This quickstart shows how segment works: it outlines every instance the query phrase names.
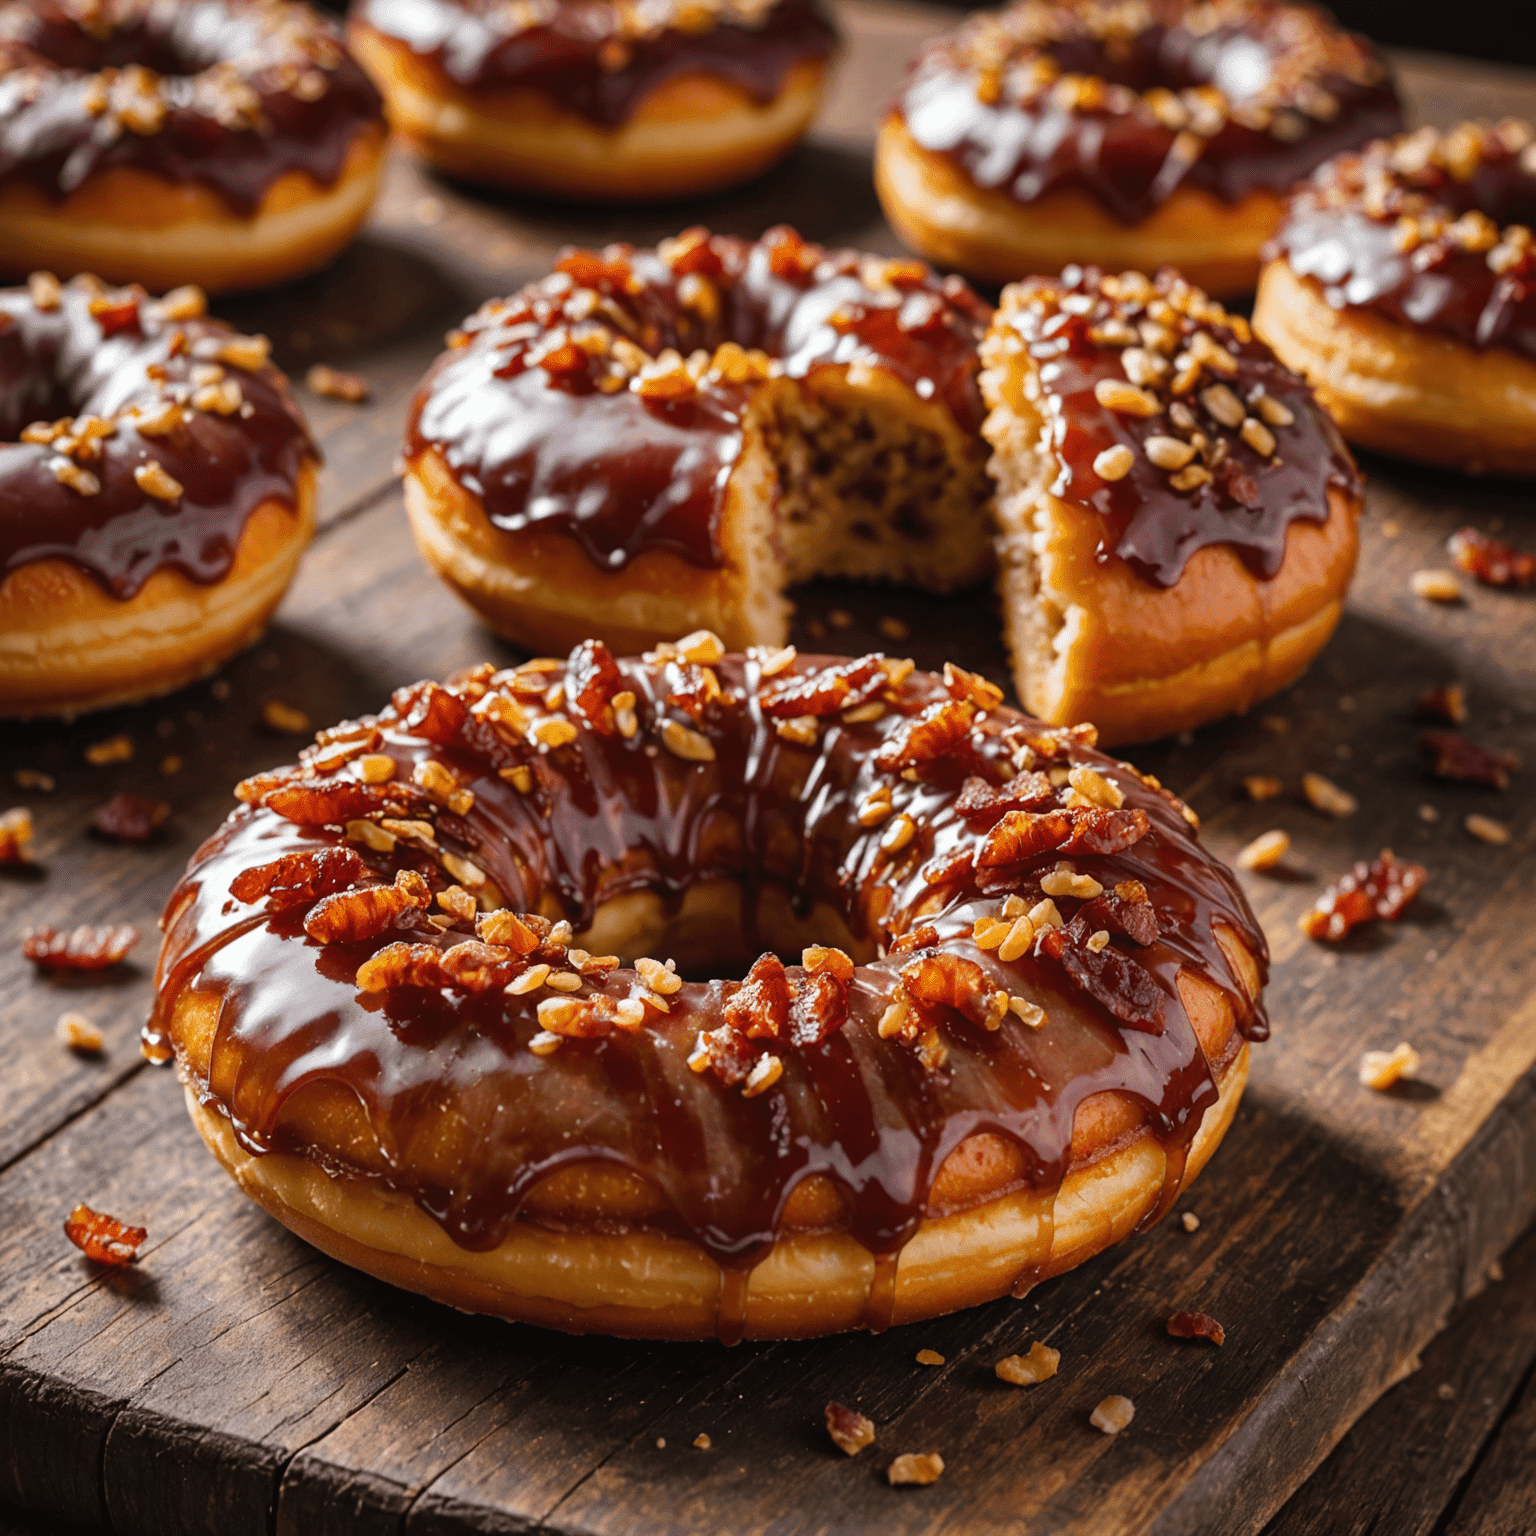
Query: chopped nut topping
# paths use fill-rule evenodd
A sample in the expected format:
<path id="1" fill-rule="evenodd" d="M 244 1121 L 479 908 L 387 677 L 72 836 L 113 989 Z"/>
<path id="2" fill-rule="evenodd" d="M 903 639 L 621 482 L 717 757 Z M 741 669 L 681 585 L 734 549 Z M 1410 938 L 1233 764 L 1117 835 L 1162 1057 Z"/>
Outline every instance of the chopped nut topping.
<path id="1" fill-rule="evenodd" d="M 1207 1341 L 1219 1347 L 1225 1342 L 1225 1331 L 1221 1324 L 1207 1314 L 1196 1312 L 1177 1312 L 1168 1318 L 1166 1326 L 1169 1336 L 1181 1339 Z"/>
<path id="2" fill-rule="evenodd" d="M 786 719 L 776 719 L 774 723 L 776 734 L 780 737 L 800 746 L 814 746 L 819 738 L 819 723 L 816 717 L 808 715 Z"/>
<path id="3" fill-rule="evenodd" d="M 57 1023 L 55 1033 L 59 1042 L 71 1050 L 84 1055 L 98 1055 L 104 1048 L 104 1038 L 101 1030 L 94 1022 L 79 1012 L 69 1011 L 61 1015 Z"/>
<path id="4" fill-rule="evenodd" d="M 1274 798 L 1284 791 L 1284 782 L 1277 777 L 1265 775 L 1247 775 L 1242 781 L 1245 792 L 1250 800 L 1258 802 Z"/>
<path id="5" fill-rule="evenodd" d="M 1060 1352 L 1037 1341 L 1031 1345 L 1028 1355 L 1011 1355 L 997 1362 L 994 1373 L 1001 1380 L 1014 1386 L 1032 1386 L 1055 1376 L 1059 1368 Z"/>
<path id="6" fill-rule="evenodd" d="M 1414 572 L 1410 579 L 1410 587 L 1413 593 L 1420 598 L 1439 603 L 1454 604 L 1464 600 L 1461 588 L 1455 577 L 1449 571 L 1425 569 Z"/>
<path id="7" fill-rule="evenodd" d="M 1369 1050 L 1362 1055 L 1359 1066 L 1359 1081 L 1365 1086 L 1377 1091 L 1386 1091 L 1402 1079 L 1415 1077 L 1421 1065 L 1419 1053 L 1406 1042 L 1400 1042 L 1392 1051 Z"/>
<path id="8" fill-rule="evenodd" d="M 120 962 L 139 940 L 138 930 L 130 924 L 79 925 L 66 934 L 50 926 L 28 928 L 23 935 L 23 954 L 26 959 L 44 969 L 93 971 L 105 969 Z"/>
<path id="9" fill-rule="evenodd" d="M 1082 799 L 1093 805 L 1110 809 L 1118 809 L 1123 806 L 1125 797 L 1119 786 L 1087 765 L 1080 764 L 1073 767 L 1069 772 L 1068 782 Z"/>
<path id="10" fill-rule="evenodd" d="M 1483 584 L 1502 588 L 1531 586 L 1536 583 L 1536 556 L 1517 549 L 1471 527 L 1464 527 L 1450 537 L 1448 548 L 1457 567 Z"/>
<path id="11" fill-rule="evenodd" d="M 312 728 L 309 716 L 302 710 L 278 700 L 270 700 L 263 705 L 262 722 L 267 729 L 278 734 L 308 734 Z"/>
<path id="12" fill-rule="evenodd" d="M 355 373 L 340 371 L 322 364 L 310 366 L 305 376 L 306 387 L 315 394 L 349 403 L 361 403 L 369 399 L 370 391 L 367 381 Z"/>
<path id="13" fill-rule="evenodd" d="M 1512 834 L 1509 828 L 1502 823 L 1480 813 L 1473 813 L 1466 816 L 1463 823 L 1466 831 L 1478 840 L 1490 845 L 1499 846 L 1507 845 L 1512 840 Z"/>
<path id="14" fill-rule="evenodd" d="M 1302 782 L 1303 795 L 1313 808 L 1331 817 L 1344 818 L 1354 814 L 1358 807 L 1358 800 L 1322 774 L 1309 773 L 1303 775 Z"/>
<path id="15" fill-rule="evenodd" d="M 938 1453 L 929 1453 L 907 1453 L 897 1456 L 887 1468 L 888 1481 L 892 1486 L 905 1485 L 930 1485 L 942 1475 L 944 1468 L 943 1457 Z"/>
<path id="16" fill-rule="evenodd" d="M 719 662 L 725 654 L 724 644 L 717 635 L 707 630 L 697 630 L 675 643 L 678 655 L 686 661 L 702 664 L 712 665 Z"/>
<path id="17" fill-rule="evenodd" d="M 1113 1436 L 1124 1430 L 1132 1421 L 1135 1411 L 1133 1402 L 1123 1395 L 1110 1395 L 1101 1400 L 1090 1416 L 1090 1423 L 1107 1436 Z"/>
<path id="18" fill-rule="evenodd" d="M 1059 865 L 1054 869 L 1041 877 L 1040 886 L 1043 893 L 1049 897 L 1066 896 L 1089 899 L 1099 896 L 1104 891 L 1102 884 L 1090 876 L 1082 875 L 1065 865 Z"/>
<path id="19" fill-rule="evenodd" d="M 1267 871 L 1277 867 L 1291 848 L 1291 839 L 1285 831 L 1276 829 L 1262 834 L 1244 847 L 1238 854 L 1235 861 L 1240 868 L 1257 871 Z"/>
<path id="20" fill-rule="evenodd" d="M 925 1348 L 918 1351 L 915 1358 L 917 1363 L 927 1366 L 942 1366 L 945 1362 L 945 1357 L 940 1353 L 931 1349 Z"/>
<path id="21" fill-rule="evenodd" d="M 1132 450 L 1122 444 L 1117 444 L 1097 454 L 1093 462 L 1093 470 L 1103 480 L 1111 482 L 1121 480 L 1129 473 L 1135 462 Z"/>
<path id="22" fill-rule="evenodd" d="M 32 813 L 25 807 L 17 807 L 0 814 L 0 865 L 25 864 L 31 861 L 30 849 L 34 832 Z"/>
<path id="23" fill-rule="evenodd" d="M 63 289 L 59 281 L 51 272 L 38 271 L 31 274 L 28 279 L 29 297 L 34 307 L 41 312 L 50 312 L 58 309 L 62 303 Z"/>
<path id="24" fill-rule="evenodd" d="M 676 756 L 686 761 L 697 762 L 713 762 L 716 758 L 715 747 L 708 737 L 685 726 L 673 719 L 669 718 L 662 721 L 661 734 L 663 745 Z"/>
<path id="25" fill-rule="evenodd" d="M 1469 714 L 1463 687 L 1458 683 L 1450 683 L 1440 687 L 1428 689 L 1420 695 L 1417 706 L 1419 713 L 1441 719 L 1451 724 L 1460 724 L 1465 722 Z"/>
<path id="26" fill-rule="evenodd" d="M 159 500 L 174 501 L 183 495 L 183 486 L 165 470 L 158 461 L 148 460 L 134 468 L 134 478 L 139 487 L 147 494 Z"/>
<path id="27" fill-rule="evenodd" d="M 92 814 L 91 829 L 100 836 L 116 841 L 141 843 L 149 840 L 168 818 L 171 809 L 168 803 L 136 794 L 120 793 Z"/>
<path id="28" fill-rule="evenodd" d="M 1514 754 L 1480 745 L 1453 731 L 1435 730 L 1421 733 L 1420 745 L 1430 760 L 1431 772 L 1442 779 L 1479 783 L 1500 790 L 1507 789 L 1512 774 L 1520 768 L 1521 760 Z"/>
<path id="29" fill-rule="evenodd" d="M 741 1092 L 744 1097 L 753 1097 L 765 1091 L 776 1083 L 782 1075 L 783 1063 L 777 1055 L 765 1054 L 758 1058 L 742 1086 Z"/>
<path id="30" fill-rule="evenodd" d="M 1107 378 L 1098 380 L 1094 387 L 1095 398 L 1102 405 L 1115 413 L 1139 417 L 1150 417 L 1159 413 L 1161 405 L 1156 395 L 1146 389 L 1122 380 Z"/>
<path id="31" fill-rule="evenodd" d="M 1178 471 L 1188 465 L 1195 456 L 1196 450 L 1192 445 L 1178 438 L 1160 435 L 1155 435 L 1145 439 L 1144 448 L 1150 461 L 1158 468 L 1167 471 Z"/>
<path id="32" fill-rule="evenodd" d="M 1201 1224 L 1200 1219 L 1195 1213 L 1186 1211 L 1180 1217 L 1181 1226 L 1186 1233 L 1192 1233 L 1198 1230 Z"/>

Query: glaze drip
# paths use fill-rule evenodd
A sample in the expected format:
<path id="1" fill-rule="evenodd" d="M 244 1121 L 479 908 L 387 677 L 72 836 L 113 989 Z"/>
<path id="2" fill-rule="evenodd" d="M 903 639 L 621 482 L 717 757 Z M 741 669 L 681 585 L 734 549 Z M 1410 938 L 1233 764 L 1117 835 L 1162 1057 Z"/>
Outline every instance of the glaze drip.
<path id="1" fill-rule="evenodd" d="M 853 666 L 865 708 L 829 680 L 830 660 L 765 656 L 614 661 L 590 642 L 570 660 L 402 689 L 381 716 L 324 734 L 304 768 L 260 776 L 241 788 L 246 802 L 199 851 L 170 903 L 148 1054 L 188 1053 L 176 1008 L 184 987 L 219 1004 L 211 1050 L 191 1085 L 252 1153 L 291 1149 L 406 1192 L 462 1247 L 489 1250 L 509 1232 L 530 1192 L 554 1171 L 587 1164 L 627 1169 L 661 1198 L 649 1224 L 696 1241 L 728 1271 L 749 1269 L 772 1245 L 794 1189 L 821 1174 L 841 1192 L 840 1224 L 872 1253 L 893 1259 L 924 1217 L 936 1171 L 967 1136 L 992 1130 L 1023 1151 L 1023 1184 L 1048 1195 L 1068 1172 L 1075 1107 L 1101 1088 L 1131 1094 L 1169 1156 L 1163 1209 L 1181 1180 L 1184 1153 L 1218 1090 L 1174 981 L 1185 966 L 1224 990 L 1248 1039 L 1268 1032 L 1215 934 L 1225 924 L 1264 966 L 1264 940 L 1232 876 L 1201 851 L 1177 800 L 1090 748 L 1091 730 L 1052 731 L 998 704 L 997 689 L 959 672 L 942 679 L 872 656 Z M 634 1007 L 664 975 L 571 950 L 562 918 L 579 934 L 616 896 L 644 890 L 675 904 L 692 885 L 717 879 L 752 894 L 737 946 L 713 957 L 733 967 L 763 938 L 789 940 L 784 913 L 838 912 L 854 957 L 815 948 L 782 970 L 799 1023 L 728 1042 L 707 1061 L 701 1034 L 727 1035 L 753 996 L 743 982 L 666 980 L 663 1002 Z M 581 977 L 575 993 L 472 977 L 360 991 L 359 967 L 408 943 L 424 971 L 473 938 L 451 892 L 431 919 L 415 907 L 366 941 L 320 945 L 305 936 L 312 893 L 270 909 L 230 894 L 241 873 L 344 843 L 369 867 L 361 892 L 415 870 L 437 891 L 475 890 L 482 932 L 516 944 L 517 925 L 484 914 L 505 904 L 544 935 L 542 948 L 504 959 L 522 978 L 541 956 Z M 1064 893 L 1059 851 L 1003 859 L 1004 786 L 1017 798 L 1022 762 L 1032 798 L 1117 851 L 1070 856 L 1071 869 L 1144 912 L 1132 925 L 1149 944 L 1104 932 L 1087 949 L 1113 952 L 1162 999 L 1156 1015 L 1129 1024 L 1113 995 L 1079 981 L 1038 944 L 1006 961 L 983 920 L 1039 904 L 1053 883 L 1069 942 L 1107 909 Z M 335 1094 L 359 1107 L 371 1152 L 304 1142 L 307 1107 Z M 725 1276 L 720 1330 L 739 1329 L 741 1282 Z M 940 1004 L 913 977 L 980 978 Z M 760 1092 L 746 1070 L 771 1056 L 782 1071 Z M 888 1320 L 887 1285 L 870 1293 L 869 1326 Z M 813 721 L 810 745 L 790 738 L 774 721 Z M 1122 806 L 1110 816 L 1065 779 Z M 886 794 L 893 809 L 877 821 L 867 807 Z M 915 833 L 890 835 L 902 815 Z"/>

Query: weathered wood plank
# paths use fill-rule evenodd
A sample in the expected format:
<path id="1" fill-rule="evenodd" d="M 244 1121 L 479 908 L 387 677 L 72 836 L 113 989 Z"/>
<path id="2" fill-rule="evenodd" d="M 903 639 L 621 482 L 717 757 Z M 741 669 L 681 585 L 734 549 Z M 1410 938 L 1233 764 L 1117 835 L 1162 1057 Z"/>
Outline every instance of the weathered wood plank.
<path id="1" fill-rule="evenodd" d="M 1483 1463 L 1476 1469 L 1446 1531 L 1446 1536 L 1526 1536 L 1536 1525 L 1536 1481 L 1531 1472 L 1536 1463 L 1536 1380 L 1529 1380 L 1516 1408 L 1499 1430 Z"/>

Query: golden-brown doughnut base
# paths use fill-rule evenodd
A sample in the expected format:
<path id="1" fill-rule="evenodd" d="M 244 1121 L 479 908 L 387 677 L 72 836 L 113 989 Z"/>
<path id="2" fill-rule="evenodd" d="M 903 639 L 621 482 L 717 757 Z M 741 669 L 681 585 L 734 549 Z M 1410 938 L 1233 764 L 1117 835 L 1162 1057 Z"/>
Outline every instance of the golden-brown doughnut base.
<path id="1" fill-rule="evenodd" d="M 0 581 L 0 716 L 66 715 L 136 701 L 181 687 L 208 673 L 259 636 L 287 588 L 315 527 L 316 470 L 307 463 L 300 472 L 294 507 L 272 499 L 258 504 L 245 523 L 228 576 L 213 584 L 197 583 L 171 567 L 155 571 L 131 600 L 114 598 L 95 578 L 68 561 L 52 558 L 21 566 Z"/>
<path id="2" fill-rule="evenodd" d="M 210 292 L 255 288 L 287 280 L 326 263 L 352 239 L 375 199 L 387 138 L 382 125 L 369 125 L 354 138 L 334 186 L 322 187 L 307 172 L 291 171 L 275 181 L 252 216 L 237 214 L 219 194 L 196 182 L 175 183 L 130 166 L 111 167 L 93 174 L 59 202 L 17 177 L 0 184 L 0 269 L 19 276 L 40 268 L 68 276 L 87 271 L 113 283 L 138 282 L 155 293 L 191 282 Z"/>
<path id="3" fill-rule="evenodd" d="M 1034 274 L 1055 274 L 1070 262 L 1095 263 L 1110 271 L 1133 269 L 1152 272 L 1164 264 L 1176 266 L 1187 279 L 1217 298 L 1251 293 L 1259 272 L 1261 247 L 1278 229 L 1282 203 L 1273 193 L 1257 189 L 1232 205 L 1197 187 L 1180 187 L 1146 219 L 1130 227 L 1115 219 L 1089 194 L 1073 187 L 1052 191 L 1025 205 L 1003 191 L 978 187 L 948 158 L 917 145 L 898 116 L 891 115 L 882 126 L 877 143 L 875 177 L 878 196 L 887 217 L 905 243 L 931 261 L 988 282 L 1003 283 Z"/>
<path id="4" fill-rule="evenodd" d="M 226 1119 L 204 1107 L 189 1087 L 188 1110 L 209 1147 L 246 1194 L 305 1241 L 353 1267 L 455 1307 L 579 1333 L 681 1339 L 713 1337 L 717 1332 L 723 1274 L 697 1245 L 655 1231 L 556 1230 L 525 1219 L 499 1247 L 484 1254 L 461 1249 L 409 1198 L 372 1181 L 333 1178 L 307 1159 L 279 1152 L 253 1157 L 240 1148 Z M 1066 1271 L 1129 1234 L 1156 1203 L 1163 1185 L 1164 1156 L 1157 1142 L 1145 1134 L 1072 1171 L 1052 1200 L 1026 1188 L 953 1215 L 927 1218 L 899 1256 L 892 1323 L 908 1323 L 1008 1295 L 1027 1268 L 1037 1280 Z M 876 1261 L 854 1238 L 836 1231 L 786 1233 L 751 1275 L 745 1302 L 745 1337 L 809 1337 L 867 1325 Z M 1248 1073 L 1245 1043 L 1222 1078 L 1220 1100 L 1208 1112 L 1189 1152 L 1185 1183 L 1199 1173 L 1230 1125 Z"/>
<path id="5" fill-rule="evenodd" d="M 739 184 L 767 169 L 791 149 L 817 115 L 829 70 L 822 60 L 807 60 L 793 67 L 774 100 L 761 106 L 732 82 L 705 73 L 674 78 L 648 94 L 625 124 L 609 130 L 565 109 L 544 92 L 522 88 L 468 92 L 430 61 L 363 22 L 349 27 L 349 46 L 383 93 L 394 130 L 440 170 L 469 180 L 576 199 L 635 202 L 697 194 Z"/>
<path id="6" fill-rule="evenodd" d="M 1307 378 L 1349 442 L 1409 459 L 1473 473 L 1536 475 L 1536 362 L 1497 345 L 1480 351 L 1456 339 L 1403 325 L 1389 318 L 1359 308 L 1333 309 L 1315 280 L 1298 277 L 1283 258 L 1267 263 L 1261 278 L 1253 319 L 1254 329 L 1285 364 Z"/>

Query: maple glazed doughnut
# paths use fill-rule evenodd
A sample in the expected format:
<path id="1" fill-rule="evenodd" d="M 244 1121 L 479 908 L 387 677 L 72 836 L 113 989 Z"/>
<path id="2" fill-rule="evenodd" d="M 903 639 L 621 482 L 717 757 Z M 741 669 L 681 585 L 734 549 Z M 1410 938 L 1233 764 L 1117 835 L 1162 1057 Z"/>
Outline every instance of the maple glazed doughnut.
<path id="1" fill-rule="evenodd" d="M 838 35 L 819 0 L 651 0 L 639 5 L 598 0 L 354 0 L 349 36 L 354 50 L 383 90 L 395 130 L 440 169 L 469 179 L 570 198 L 633 201 L 698 194 L 746 181 L 783 157 L 805 132 L 819 109 Z"/>
<path id="2" fill-rule="evenodd" d="M 1191 281 L 1221 296 L 1250 292 L 1259 271 L 1259 251 L 1278 223 L 1283 193 L 1325 158 L 1401 128 L 1401 111 L 1383 59 L 1366 40 L 1341 32 L 1320 8 L 1258 0 L 1162 0 L 1133 4 L 1018 0 L 999 12 L 980 12 L 924 48 L 878 137 L 875 183 L 887 217 L 908 244 L 934 261 L 995 283 L 1056 270 L 1073 261 L 1146 270 L 1173 264 Z"/>
<path id="3" fill-rule="evenodd" d="M 497 632 L 533 651 L 559 650 L 589 635 L 628 651 L 705 626 L 734 646 L 784 643 L 789 619 L 784 587 L 817 575 L 889 580 L 947 591 L 999 568 L 1004 624 L 1020 700 L 1055 725 L 1094 719 L 1106 743 L 1152 738 L 1244 708 L 1293 680 L 1333 631 L 1354 566 L 1361 483 L 1345 446 L 1306 386 L 1217 304 L 1174 275 L 1105 277 L 1092 268 L 1010 289 L 996 317 L 958 278 L 939 280 L 922 264 L 826 252 L 778 229 L 756 246 L 694 231 L 652 252 L 570 252 L 552 277 L 474 315 L 418 389 L 405 446 L 405 502 L 424 556 Z"/>
<path id="4" fill-rule="evenodd" d="M 788 649 L 731 655 L 702 633 L 639 659 L 618 661 L 597 641 L 558 659 L 402 688 L 380 715 L 321 733 L 298 766 L 256 776 L 236 791 L 243 803 L 195 856 L 168 906 L 146 1054 L 177 1061 L 196 1126 L 247 1194 L 310 1242 L 353 1265 L 456 1306 L 571 1330 L 672 1338 L 804 1336 L 911 1320 L 1028 1289 L 1162 1215 L 1219 1143 L 1246 1080 L 1248 1041 L 1264 1039 L 1265 941 L 1233 877 L 1198 846 L 1192 812 L 1150 779 L 1092 749 L 1092 728 L 1053 730 L 1000 705 L 1000 689 L 952 666 L 940 677 L 887 657 L 801 658 Z"/>
<path id="5" fill-rule="evenodd" d="M 27 288 L 0 290 L 0 716 L 67 714 L 141 699 L 191 682 L 255 639 L 281 598 L 314 529 L 317 450 L 262 337 L 241 335 L 205 316 L 203 294 L 185 287 L 153 301 L 137 288 L 113 290 L 89 277 L 61 285 L 47 273 L 36 273 Z"/>
<path id="6" fill-rule="evenodd" d="M 81 0 L 5 0 L 0 15 L 0 262 L 13 275 L 40 268 L 71 273 L 90 270 L 114 282 L 139 281 L 155 292 L 191 282 L 212 292 L 284 281 L 326 262 L 350 240 L 374 201 L 386 140 L 381 101 L 374 87 L 342 46 L 338 29 L 308 6 L 280 0 Z"/>
<path id="7" fill-rule="evenodd" d="M 1529 122 L 1508 118 L 1496 125 L 1467 122 L 1443 134 L 1427 127 L 1332 161 L 1293 194 L 1263 273 L 1254 314 L 1254 326 L 1289 365 L 1307 376 L 1351 442 L 1408 458 L 1472 472 L 1536 475 L 1536 131 Z"/>

